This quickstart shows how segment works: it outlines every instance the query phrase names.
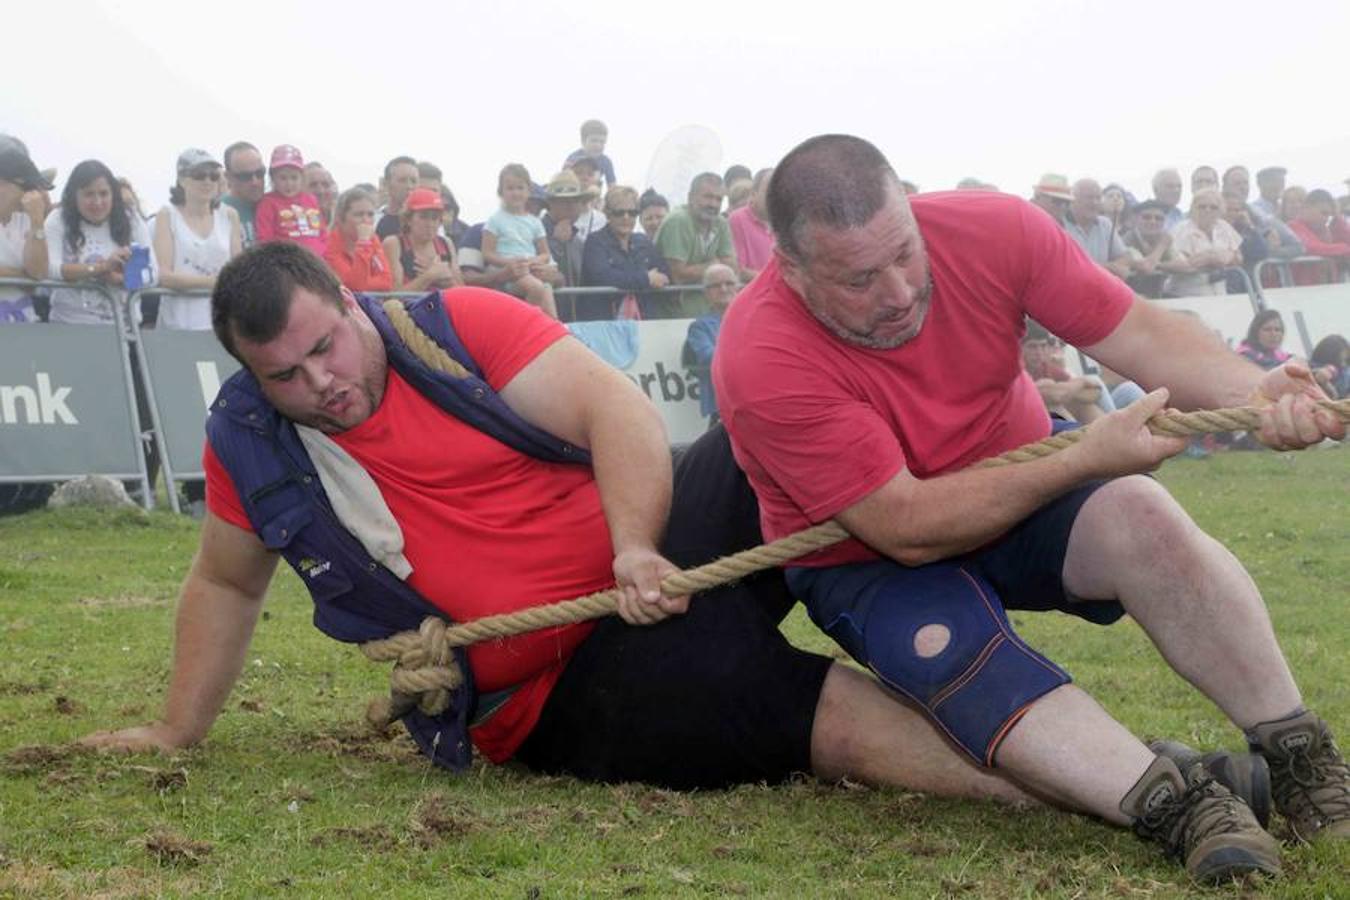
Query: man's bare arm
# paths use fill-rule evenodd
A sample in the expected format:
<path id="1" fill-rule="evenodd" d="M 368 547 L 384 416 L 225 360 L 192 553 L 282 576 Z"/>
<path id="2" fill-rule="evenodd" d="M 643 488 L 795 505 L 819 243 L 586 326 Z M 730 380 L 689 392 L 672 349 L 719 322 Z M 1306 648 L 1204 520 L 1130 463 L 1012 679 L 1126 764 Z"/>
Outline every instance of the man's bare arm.
<path id="1" fill-rule="evenodd" d="M 570 336 L 551 345 L 527 365 L 500 391 L 504 401 L 525 419 L 555 435 L 591 451 L 596 482 L 615 551 L 615 576 L 625 595 L 619 611 L 630 622 L 645 625 L 687 608 L 687 598 L 663 598 L 659 591 L 660 578 L 674 568 L 657 553 L 671 504 L 672 466 L 664 425 L 654 406 L 625 376 L 593 354 Z"/>
<path id="2" fill-rule="evenodd" d="M 82 740 L 86 745 L 131 750 L 157 749 L 170 750 L 202 741 L 216 719 L 240 673 L 263 600 L 278 559 L 252 533 L 241 530 L 208 512 L 203 524 L 200 548 L 181 590 L 177 613 L 173 669 L 162 720 L 142 726 L 90 735 Z"/>
<path id="3" fill-rule="evenodd" d="M 1007 467 L 967 470 L 923 480 L 903 470 L 875 491 L 834 517 L 854 537 L 904 565 L 917 566 L 968 552 L 992 540 L 1054 498 L 1088 480 L 1148 471 L 1184 448 L 1184 439 L 1155 437 L 1142 424 L 1166 404 L 1167 393 L 1162 390 L 1092 424 L 1081 442 L 1048 457 Z"/>
<path id="4" fill-rule="evenodd" d="M 1266 373 L 1229 349 L 1198 318 L 1161 309 L 1138 297 L 1125 318 L 1107 338 L 1082 350 L 1088 355 L 1149 389 L 1166 386 L 1181 409 L 1258 405 L 1265 406 L 1260 436 L 1263 442 L 1278 449 L 1295 449 L 1319 442 L 1326 437 L 1343 439 L 1346 427 L 1327 411 L 1317 411 L 1311 401 L 1326 397 L 1305 365 L 1293 362 Z"/>

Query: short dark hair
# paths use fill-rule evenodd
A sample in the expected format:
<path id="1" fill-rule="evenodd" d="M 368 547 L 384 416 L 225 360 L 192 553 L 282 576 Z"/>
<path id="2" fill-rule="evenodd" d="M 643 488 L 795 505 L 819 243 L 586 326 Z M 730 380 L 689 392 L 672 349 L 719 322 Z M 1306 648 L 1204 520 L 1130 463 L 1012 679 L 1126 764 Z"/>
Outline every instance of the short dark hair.
<path id="1" fill-rule="evenodd" d="M 211 298 L 212 327 L 220 343 L 230 354 L 243 363 L 235 343 L 236 337 L 260 344 L 273 340 L 284 330 L 295 289 L 304 288 L 331 302 L 345 313 L 340 281 L 316 254 L 298 245 L 286 242 L 269 242 L 246 250 L 221 268 Z"/>
<path id="2" fill-rule="evenodd" d="M 411 165 L 416 168 L 418 164 L 416 160 L 409 156 L 397 156 L 390 160 L 383 169 L 383 176 L 386 181 L 390 179 L 393 167 L 397 165 L 404 164 Z"/>
<path id="3" fill-rule="evenodd" d="M 692 196 L 703 184 L 715 184 L 720 187 L 725 185 L 723 178 L 716 173 L 711 171 L 698 174 L 692 179 L 689 188 L 689 194 Z"/>
<path id="4" fill-rule="evenodd" d="M 420 161 L 416 163 L 418 171 L 419 179 L 429 179 L 439 181 L 443 180 L 443 174 L 441 169 L 433 163 L 426 161 Z"/>
<path id="5" fill-rule="evenodd" d="M 794 148 L 776 167 L 770 182 L 767 200 L 769 219 L 779 248 L 791 259 L 805 260 L 801 237 L 808 223 L 838 229 L 856 229 L 868 223 L 886 203 L 890 186 L 900 190 L 898 177 L 882 153 L 871 142 L 849 135 L 829 134 L 811 138 Z"/>
<path id="6" fill-rule="evenodd" d="M 1147 211 L 1156 211 L 1164 214 L 1168 211 L 1168 207 L 1160 201 L 1153 199 L 1148 199 L 1137 204 L 1133 207 L 1132 211 L 1135 216 Z"/>
<path id="7" fill-rule="evenodd" d="M 1337 205 L 1334 196 L 1327 190 L 1318 188 L 1308 192 L 1304 199 L 1304 205 L 1322 204 L 1326 204 L 1336 208 Z"/>
<path id="8" fill-rule="evenodd" d="M 1244 166 L 1239 164 L 1228 167 L 1221 175 L 1221 182 L 1228 182 L 1234 174 L 1240 171 L 1246 173 L 1250 176 L 1248 169 Z"/>
<path id="9" fill-rule="evenodd" d="M 650 207 L 657 206 L 668 209 L 670 205 L 667 199 L 653 188 L 647 188 L 641 195 L 639 199 L 639 213 Z"/>
<path id="10" fill-rule="evenodd" d="M 224 169 L 229 170 L 232 155 L 243 150 L 251 150 L 255 152 L 260 152 L 257 147 L 246 141 L 238 141 L 226 147 L 222 155 Z"/>
<path id="11" fill-rule="evenodd" d="M 602 135 L 607 137 L 608 133 L 608 129 L 604 122 L 597 119 L 589 119 L 581 124 L 580 129 L 581 140 L 584 142 L 587 137 L 593 135 Z"/>
<path id="12" fill-rule="evenodd" d="M 742 164 L 732 164 L 726 171 L 722 177 L 725 184 L 730 185 L 734 180 L 753 179 L 752 170 L 748 167 Z"/>

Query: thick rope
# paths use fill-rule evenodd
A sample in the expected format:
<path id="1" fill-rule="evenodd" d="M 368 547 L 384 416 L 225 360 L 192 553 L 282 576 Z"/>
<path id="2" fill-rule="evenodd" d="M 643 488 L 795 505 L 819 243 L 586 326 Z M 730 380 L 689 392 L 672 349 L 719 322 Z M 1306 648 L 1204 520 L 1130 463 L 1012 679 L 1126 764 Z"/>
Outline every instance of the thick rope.
<path id="1" fill-rule="evenodd" d="M 447 709 L 451 693 L 463 680 L 453 657 L 453 648 L 596 619 L 616 612 L 618 592 L 613 588 L 574 599 L 453 624 L 436 617 L 426 617 L 417 631 L 408 631 L 360 645 L 364 654 L 373 661 L 393 661 L 390 698 L 378 698 L 368 706 L 367 717 L 373 725 L 382 730 L 415 706 L 434 716 Z M 664 578 L 660 586 L 666 596 L 685 596 L 728 584 L 760 571 L 778 566 L 850 538 L 842 527 L 831 521 Z M 1154 435 L 1183 436 L 1256 430 L 1260 423 L 1260 409 L 1255 406 L 1186 412 L 1162 411 L 1145 422 Z M 425 363 L 459 378 L 469 373 L 417 328 L 399 300 L 390 298 L 383 306 L 399 335 Z M 973 468 L 990 468 L 1047 457 L 1081 440 L 1088 428 L 1063 432 L 982 461 Z M 1337 401 L 1318 401 L 1318 405 L 1350 424 L 1349 398 Z"/>

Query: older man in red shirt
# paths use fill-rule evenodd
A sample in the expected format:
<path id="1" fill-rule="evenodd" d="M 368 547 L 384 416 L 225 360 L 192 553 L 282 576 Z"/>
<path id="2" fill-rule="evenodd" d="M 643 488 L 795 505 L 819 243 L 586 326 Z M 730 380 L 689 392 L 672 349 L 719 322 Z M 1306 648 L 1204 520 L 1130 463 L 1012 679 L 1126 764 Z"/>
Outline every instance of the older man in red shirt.
<path id="1" fill-rule="evenodd" d="M 1014 197 L 966 192 L 906 198 L 893 170 L 876 148 L 857 138 L 833 134 L 802 143 L 778 165 L 769 190 L 769 215 L 778 241 L 775 261 L 736 299 L 724 320 L 713 379 L 736 455 L 760 498 L 765 537 L 772 539 L 828 519 L 840 523 L 855 539 L 799 562 L 788 581 L 818 624 L 892 689 L 910 698 L 969 756 L 1033 790 L 1154 837 L 1204 880 L 1279 868 L 1277 845 L 1213 774 L 1250 799 L 1253 792 L 1225 764 L 1208 769 L 1182 747 L 1162 756 L 1133 737 L 1057 667 L 1016 638 L 1003 608 L 1057 609 L 1103 623 L 1131 613 L 1177 671 L 1228 713 L 1274 770 L 1276 805 L 1304 836 L 1350 834 L 1350 775 L 1323 722 L 1305 710 L 1256 588 L 1231 554 L 1201 531 L 1154 480 L 1140 476 L 1185 447 L 1184 440 L 1152 436 L 1143 423 L 1172 397 L 1186 407 L 1264 404 L 1262 438 L 1270 446 L 1293 449 L 1345 434 L 1344 426 L 1311 403 L 1321 393 L 1301 365 L 1264 373 L 1227 352 L 1199 323 L 1154 309 L 1093 263 L 1045 213 Z M 1054 456 L 1008 468 L 968 470 L 973 463 L 1050 434 L 1048 415 L 1018 357 L 1027 315 L 1155 393 L 1093 425 L 1080 443 Z M 1316 785 L 1301 780 L 1312 757 Z"/>

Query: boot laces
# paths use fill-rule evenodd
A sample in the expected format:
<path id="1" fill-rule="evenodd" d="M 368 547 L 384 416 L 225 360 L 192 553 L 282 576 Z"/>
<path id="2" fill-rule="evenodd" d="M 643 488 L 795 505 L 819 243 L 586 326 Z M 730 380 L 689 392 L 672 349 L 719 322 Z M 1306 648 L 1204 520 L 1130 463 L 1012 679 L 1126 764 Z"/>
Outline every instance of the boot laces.
<path id="1" fill-rule="evenodd" d="M 1171 856 L 1182 858 L 1190 849 L 1212 835 L 1243 830 L 1238 799 L 1221 788 L 1211 776 L 1196 776 L 1179 797 L 1165 801 L 1136 819 L 1135 830 L 1142 837 L 1161 841 Z"/>
<path id="2" fill-rule="evenodd" d="M 1309 746 L 1296 748 L 1275 761 L 1274 793 L 1278 806 L 1299 818 L 1313 818 L 1324 824 L 1350 817 L 1350 768 L 1332 741 L 1325 738 L 1319 742 L 1315 752 L 1310 752 Z"/>

